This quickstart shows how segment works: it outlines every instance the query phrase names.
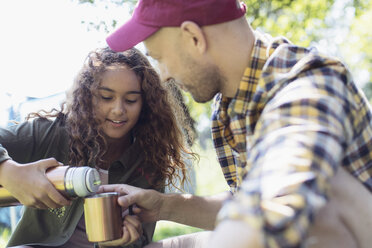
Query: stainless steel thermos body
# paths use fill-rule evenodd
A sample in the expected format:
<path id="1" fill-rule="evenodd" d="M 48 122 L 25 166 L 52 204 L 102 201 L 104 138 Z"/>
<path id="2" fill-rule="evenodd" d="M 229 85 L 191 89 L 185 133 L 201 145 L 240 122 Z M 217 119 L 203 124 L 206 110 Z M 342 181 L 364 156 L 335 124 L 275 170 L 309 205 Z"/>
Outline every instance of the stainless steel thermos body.
<path id="1" fill-rule="evenodd" d="M 97 192 L 98 188 L 101 183 L 99 174 L 97 170 L 93 168 L 86 166 L 81 167 L 65 166 L 57 166 L 47 170 L 46 175 L 48 179 L 55 187 L 61 193 L 68 198 L 81 197 L 88 196 Z M 0 206 L 9 206 L 20 205 L 17 199 L 12 196 L 9 191 L 2 187 L 0 187 Z"/>

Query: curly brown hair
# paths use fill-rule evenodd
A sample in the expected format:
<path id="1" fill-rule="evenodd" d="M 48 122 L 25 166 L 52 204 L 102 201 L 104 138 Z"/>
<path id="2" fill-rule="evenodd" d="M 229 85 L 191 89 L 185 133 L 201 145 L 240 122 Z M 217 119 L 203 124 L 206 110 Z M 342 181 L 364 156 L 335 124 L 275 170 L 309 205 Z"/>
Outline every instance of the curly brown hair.
<path id="1" fill-rule="evenodd" d="M 186 149 L 182 133 L 178 124 L 174 107 L 172 107 L 172 95 L 162 85 L 158 75 L 145 56 L 138 49 L 133 48 L 124 52 L 115 52 L 108 48 L 100 48 L 90 53 L 85 64 L 76 78 L 72 89 L 67 100 L 66 119 L 67 129 L 71 139 L 70 144 L 70 163 L 79 166 L 97 164 L 104 162 L 102 158 L 108 148 L 96 120 L 92 101 L 95 90 L 99 87 L 101 76 L 108 66 L 117 65 L 123 65 L 133 71 L 137 76 L 141 84 L 143 104 L 139 119 L 132 131 L 133 135 L 145 154 L 145 163 L 150 168 L 144 168 L 145 173 L 150 173 L 155 180 L 154 184 L 171 184 L 176 186 L 176 181 L 184 182 L 186 178 L 186 167 L 183 154 L 193 154 Z"/>

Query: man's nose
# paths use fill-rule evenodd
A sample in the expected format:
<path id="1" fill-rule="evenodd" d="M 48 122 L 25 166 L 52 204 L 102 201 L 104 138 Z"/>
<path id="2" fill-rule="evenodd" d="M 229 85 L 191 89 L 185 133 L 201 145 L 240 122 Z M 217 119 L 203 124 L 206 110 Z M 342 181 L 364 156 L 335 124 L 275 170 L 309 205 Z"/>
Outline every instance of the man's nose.
<path id="1" fill-rule="evenodd" d="M 170 73 L 169 72 L 167 67 L 163 64 L 159 64 L 159 66 L 160 78 L 162 82 L 168 81 L 171 77 Z"/>

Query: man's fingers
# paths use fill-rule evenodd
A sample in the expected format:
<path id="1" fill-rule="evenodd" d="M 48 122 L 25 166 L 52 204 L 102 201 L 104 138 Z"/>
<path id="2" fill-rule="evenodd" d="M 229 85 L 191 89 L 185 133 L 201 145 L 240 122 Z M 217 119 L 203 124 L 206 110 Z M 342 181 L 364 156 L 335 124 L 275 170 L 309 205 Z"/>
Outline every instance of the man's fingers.
<path id="1" fill-rule="evenodd" d="M 99 188 L 98 193 L 109 192 L 118 192 L 120 196 L 118 200 L 119 205 L 125 208 L 127 208 L 131 205 L 136 203 L 137 197 L 136 190 L 135 192 L 135 187 L 127 186 L 129 185 L 117 184 L 113 184 L 109 185 L 101 185 Z"/>
<path id="2" fill-rule="evenodd" d="M 112 184 L 108 185 L 103 185 L 99 186 L 99 188 L 97 192 L 97 193 L 112 192 L 117 192 L 118 185 Z"/>
<path id="3" fill-rule="evenodd" d="M 100 190 L 102 190 L 102 192 L 117 192 L 121 195 L 125 195 L 127 194 L 136 192 L 137 188 L 129 185 L 123 184 L 110 184 L 108 185 L 104 185 L 100 186 Z"/>
<path id="4" fill-rule="evenodd" d="M 109 192 L 116 192 L 120 194 L 118 195 L 124 195 L 129 193 L 129 190 L 127 190 L 127 186 L 128 188 L 129 186 L 121 184 L 111 184 L 107 185 L 101 185 L 99 188 L 98 193 Z"/>
<path id="5" fill-rule="evenodd" d="M 124 208 L 128 208 L 132 205 L 135 204 L 137 199 L 136 200 L 136 195 L 123 195 L 125 196 L 121 196 L 118 198 L 118 202 L 120 206 Z"/>

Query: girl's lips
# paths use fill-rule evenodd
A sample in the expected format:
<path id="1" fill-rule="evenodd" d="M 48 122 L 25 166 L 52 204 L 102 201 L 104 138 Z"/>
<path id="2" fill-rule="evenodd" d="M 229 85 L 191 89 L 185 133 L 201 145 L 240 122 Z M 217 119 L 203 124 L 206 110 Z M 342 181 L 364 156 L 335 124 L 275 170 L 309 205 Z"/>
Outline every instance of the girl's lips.
<path id="1" fill-rule="evenodd" d="M 112 125 L 115 127 L 120 127 L 124 125 L 127 121 L 115 121 L 107 119 L 107 122 L 108 120 L 111 124 Z"/>

